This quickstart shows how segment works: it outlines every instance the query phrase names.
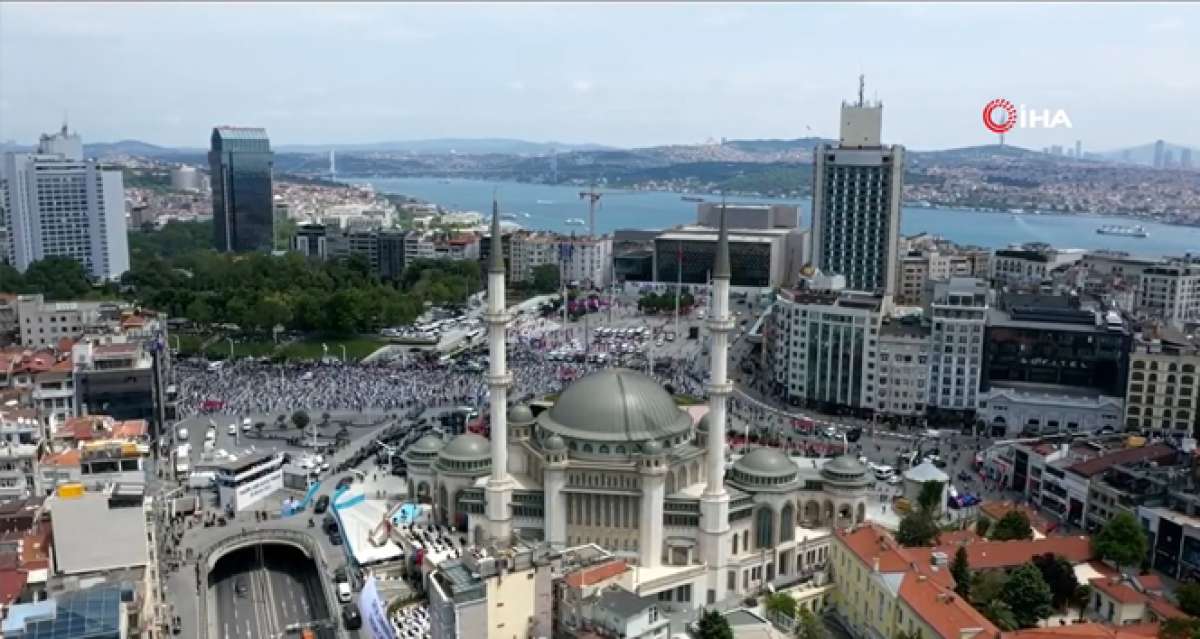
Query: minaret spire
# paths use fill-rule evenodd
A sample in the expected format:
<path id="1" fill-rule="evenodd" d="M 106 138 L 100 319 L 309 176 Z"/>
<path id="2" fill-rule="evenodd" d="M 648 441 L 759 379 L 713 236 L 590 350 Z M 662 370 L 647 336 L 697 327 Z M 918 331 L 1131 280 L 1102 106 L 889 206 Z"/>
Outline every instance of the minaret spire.
<path id="1" fill-rule="evenodd" d="M 707 324 L 711 342 L 710 382 L 707 388 L 710 405 L 706 446 L 706 487 L 701 497 L 701 549 L 703 560 L 708 566 L 708 586 L 711 594 L 718 602 L 727 595 L 726 565 L 728 565 L 729 497 L 724 485 L 727 420 L 727 400 L 732 391 L 732 386 L 727 377 L 729 335 L 735 325 L 729 307 L 731 276 L 727 214 L 727 208 L 723 198 L 720 218 L 717 250 L 712 273 L 712 313 Z"/>
<path id="2" fill-rule="evenodd" d="M 512 380 L 506 365 L 506 326 L 509 319 L 505 299 L 505 265 L 500 225 L 498 201 L 494 197 L 491 227 L 491 252 L 488 271 L 488 304 L 485 320 L 488 325 L 489 353 L 489 371 L 487 377 L 489 393 L 491 472 L 485 491 L 486 497 L 485 517 L 487 521 L 488 536 L 499 545 L 505 546 L 510 542 L 512 527 L 511 505 L 513 484 L 507 469 L 507 390 Z"/>

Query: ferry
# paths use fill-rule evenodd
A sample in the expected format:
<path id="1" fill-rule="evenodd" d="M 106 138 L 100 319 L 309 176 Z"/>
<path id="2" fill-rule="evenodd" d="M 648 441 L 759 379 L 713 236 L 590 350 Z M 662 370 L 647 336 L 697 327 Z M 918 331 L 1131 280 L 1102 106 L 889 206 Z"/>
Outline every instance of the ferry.
<path id="1" fill-rule="evenodd" d="M 687 202 L 704 202 L 705 200 L 704 198 L 697 196 L 689 195 L 681 196 L 681 200 Z"/>
<path id="2" fill-rule="evenodd" d="M 513 221 L 519 218 L 516 213 L 500 213 L 500 219 L 504 220 Z"/>
<path id="3" fill-rule="evenodd" d="M 569 218 L 565 220 L 565 224 L 570 225 L 579 226 L 583 226 L 587 224 L 586 221 L 581 218 Z"/>
<path id="4" fill-rule="evenodd" d="M 1110 235 L 1139 238 L 1147 238 L 1149 234 L 1142 225 L 1129 226 L 1107 225 L 1096 229 L 1096 234 L 1106 235 Z"/>
<path id="5" fill-rule="evenodd" d="M 553 200 L 542 199 L 538 199 L 537 201 L 536 199 L 536 204 L 541 205 L 550 205 L 555 204 Z"/>

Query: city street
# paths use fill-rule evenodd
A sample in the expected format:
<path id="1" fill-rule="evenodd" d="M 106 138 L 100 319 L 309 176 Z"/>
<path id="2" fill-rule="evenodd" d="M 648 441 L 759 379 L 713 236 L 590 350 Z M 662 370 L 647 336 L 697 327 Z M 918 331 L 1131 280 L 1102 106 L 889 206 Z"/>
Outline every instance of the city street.
<path id="1" fill-rule="evenodd" d="M 315 565 L 296 550 L 288 546 L 271 545 L 241 549 L 222 558 L 210 575 L 222 639 L 267 639 L 283 635 L 289 626 L 329 619 Z"/>

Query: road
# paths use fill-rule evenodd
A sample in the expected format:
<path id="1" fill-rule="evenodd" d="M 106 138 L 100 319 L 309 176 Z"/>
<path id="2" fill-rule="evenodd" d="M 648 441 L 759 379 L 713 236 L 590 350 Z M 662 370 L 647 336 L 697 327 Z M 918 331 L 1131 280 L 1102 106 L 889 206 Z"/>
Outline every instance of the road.
<path id="1" fill-rule="evenodd" d="M 223 558 L 209 578 L 213 581 L 221 639 L 267 639 L 282 636 L 289 626 L 328 619 L 330 614 L 324 603 L 315 565 L 296 550 L 286 546 L 272 545 L 241 549 Z"/>

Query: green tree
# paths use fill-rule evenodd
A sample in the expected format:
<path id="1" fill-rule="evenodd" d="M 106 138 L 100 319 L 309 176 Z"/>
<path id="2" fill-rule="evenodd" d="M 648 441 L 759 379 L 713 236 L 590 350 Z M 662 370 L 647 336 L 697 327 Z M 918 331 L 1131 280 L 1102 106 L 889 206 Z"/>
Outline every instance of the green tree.
<path id="1" fill-rule="evenodd" d="M 200 326 L 205 326 L 211 323 L 213 315 L 211 306 L 203 298 L 197 297 L 187 306 L 184 315 L 191 321 Z"/>
<path id="2" fill-rule="evenodd" d="M 1200 583 L 1194 582 L 1189 582 L 1180 585 L 1175 591 L 1175 595 L 1181 610 L 1190 615 L 1200 617 Z"/>
<path id="3" fill-rule="evenodd" d="M 806 607 L 800 607 L 798 610 L 798 622 L 795 628 L 795 635 L 797 639 L 826 639 L 828 634 L 820 620 Z"/>
<path id="4" fill-rule="evenodd" d="M 1099 558 L 1111 560 L 1119 566 L 1137 565 L 1146 557 L 1148 545 L 1145 533 L 1132 514 L 1120 512 L 1102 528 L 1100 532 L 1092 537 L 1092 550 Z"/>
<path id="5" fill-rule="evenodd" d="M 1016 568 L 1009 575 L 1001 591 L 1001 599 L 1009 605 L 1020 627 L 1027 628 L 1036 626 L 1039 620 L 1046 618 L 1052 614 L 1053 594 L 1050 587 L 1043 578 L 1040 570 L 1030 562 Z"/>
<path id="6" fill-rule="evenodd" d="M 1079 622 L 1085 621 L 1085 613 L 1087 608 L 1090 603 L 1092 596 L 1092 587 L 1088 584 L 1080 584 L 1076 589 L 1071 598 L 1070 603 L 1078 609 L 1079 613 Z"/>
<path id="7" fill-rule="evenodd" d="M 0 291 L 5 292 L 21 292 L 25 291 L 25 282 L 20 272 L 10 265 L 6 264 L 0 264 Z"/>
<path id="8" fill-rule="evenodd" d="M 27 292 L 42 293 L 47 299 L 60 300 L 78 299 L 86 296 L 92 289 L 91 283 L 83 264 L 68 257 L 49 257 L 30 263 L 23 276 L 24 286 Z"/>
<path id="9" fill-rule="evenodd" d="M 310 423 L 310 418 L 307 412 L 303 410 L 296 410 L 291 416 L 291 420 L 293 424 L 297 429 L 302 430 Z"/>
<path id="10" fill-rule="evenodd" d="M 971 596 L 971 602 L 979 608 L 992 601 L 1001 597 L 1001 593 L 1006 582 L 1005 574 L 1001 571 L 977 571 L 972 575 Z"/>
<path id="11" fill-rule="evenodd" d="M 985 518 L 981 518 L 977 520 L 975 527 L 975 533 L 979 536 L 985 538 L 988 536 L 988 532 L 991 524 L 990 520 Z"/>
<path id="12" fill-rule="evenodd" d="M 986 617 L 1002 631 L 1014 631 L 1020 628 L 1020 624 L 1010 605 L 1001 599 L 997 598 L 989 601 L 981 610 L 982 614 Z"/>
<path id="13" fill-rule="evenodd" d="M 1027 540 L 1033 538 L 1033 532 L 1027 515 L 1022 511 L 1014 509 L 1006 513 L 991 530 L 991 539 L 999 541 L 1010 540 Z"/>
<path id="14" fill-rule="evenodd" d="M 776 593 L 767 597 L 764 603 L 765 609 L 769 612 L 780 614 L 790 617 L 794 617 L 796 613 L 796 602 L 794 598 L 789 595 L 782 593 Z"/>
<path id="15" fill-rule="evenodd" d="M 533 268 L 532 273 L 532 286 L 535 292 L 540 293 L 549 293 L 559 290 L 560 285 L 559 272 L 559 268 L 557 264 L 543 264 Z"/>
<path id="16" fill-rule="evenodd" d="M 939 536 L 939 528 L 928 513 L 919 509 L 906 514 L 901 520 L 895 538 L 902 545 L 908 547 L 918 547 L 935 545 Z"/>
<path id="17" fill-rule="evenodd" d="M 1168 619 L 1161 624 L 1157 637 L 1160 639 L 1200 639 L 1200 619 L 1179 617 Z"/>
<path id="18" fill-rule="evenodd" d="M 950 567 L 950 572 L 955 580 L 955 591 L 965 600 L 970 600 L 971 582 L 972 575 L 970 570 L 968 553 L 964 546 L 959 546 Z"/>
<path id="19" fill-rule="evenodd" d="M 925 512 L 932 514 L 938 511 L 943 505 L 941 502 L 943 496 L 944 482 L 934 481 L 927 481 L 922 483 L 920 491 L 917 498 L 918 507 Z"/>
<path id="20" fill-rule="evenodd" d="M 1040 571 L 1046 583 L 1050 586 L 1053 597 L 1052 605 L 1057 609 L 1061 609 L 1070 603 L 1079 586 L 1072 564 L 1060 555 L 1046 553 L 1035 557 L 1032 562 Z"/>
<path id="21" fill-rule="evenodd" d="M 255 304 L 251 316 L 256 326 L 262 330 L 269 331 L 276 325 L 287 325 L 291 320 L 291 309 L 286 300 L 278 292 L 260 298 Z"/>
<path id="22" fill-rule="evenodd" d="M 718 612 L 714 610 L 703 611 L 700 617 L 698 624 L 698 639 L 733 639 L 733 634 L 727 620 Z"/>

